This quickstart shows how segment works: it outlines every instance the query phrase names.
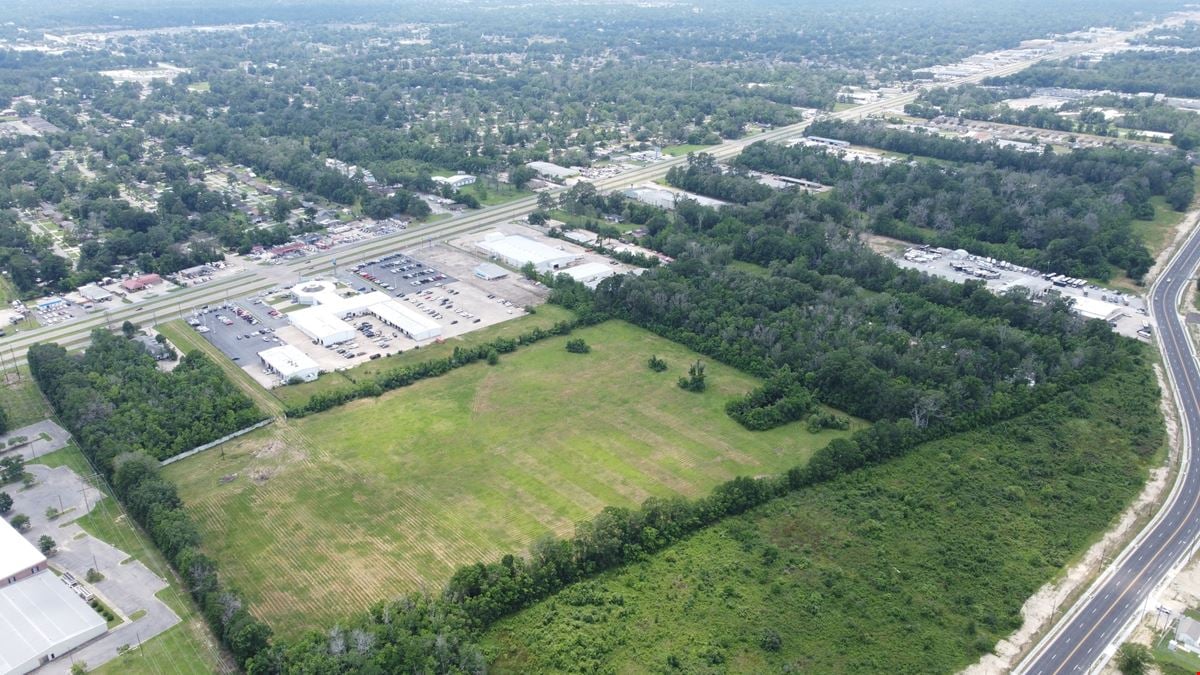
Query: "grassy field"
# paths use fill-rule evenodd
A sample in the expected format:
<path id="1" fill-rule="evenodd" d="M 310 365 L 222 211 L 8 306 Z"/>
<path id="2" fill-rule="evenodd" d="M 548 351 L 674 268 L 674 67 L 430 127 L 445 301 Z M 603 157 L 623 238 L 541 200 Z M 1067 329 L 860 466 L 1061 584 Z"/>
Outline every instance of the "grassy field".
<path id="1" fill-rule="evenodd" d="M 777 500 L 743 516 L 731 518 L 643 561 L 575 586 L 493 626 L 483 641 L 493 673 L 596 672 L 781 673 L 931 673 L 960 671 L 1021 624 L 1019 609 L 1028 597 L 1096 538 L 1142 485 L 1147 468 L 1164 442 L 1152 374 L 1117 375 L 1095 385 L 1075 404 L 1058 403 L 995 427 L 927 444 L 904 457 Z"/>
<path id="2" fill-rule="evenodd" d="M 30 375 L 27 367 L 21 366 L 19 379 L 16 370 L 7 371 L 0 387 L 0 402 L 8 416 L 10 428 L 15 429 L 49 418 L 52 414 L 50 407 Z"/>
<path id="3" fill-rule="evenodd" d="M 663 147 L 661 151 L 663 155 L 672 156 L 683 156 L 689 153 L 696 153 L 703 152 L 715 146 L 707 145 L 685 144 Z"/>
<path id="4" fill-rule="evenodd" d="M 756 380 L 718 364 L 708 364 L 710 388 L 702 394 L 685 393 L 674 383 L 696 354 L 621 321 L 575 332 L 593 347 L 589 355 L 565 352 L 565 338 L 551 339 L 503 357 L 497 367 L 479 363 L 389 394 L 302 419 L 283 422 L 166 468 L 201 528 L 206 550 L 220 562 L 224 577 L 246 593 L 256 613 L 285 635 L 335 620 L 378 600 L 419 588 L 438 589 L 458 565 L 522 550 L 544 533 L 571 534 L 575 524 L 609 505 L 632 506 L 653 495 L 700 495 L 735 475 L 773 474 L 805 461 L 812 451 L 842 432 L 807 433 L 799 423 L 767 432 L 748 433 L 724 414 L 725 401 L 754 387 Z M 667 373 L 652 373 L 644 363 L 655 353 L 670 363 Z"/>
<path id="5" fill-rule="evenodd" d="M 481 205 L 488 206 L 503 204 L 533 195 L 533 192 L 526 190 L 520 190 L 509 184 L 492 184 L 485 186 L 480 181 L 459 189 L 460 193 L 472 194 L 479 200 Z"/>
<path id="6" fill-rule="evenodd" d="M 92 536 L 117 547 L 169 582 L 169 586 L 158 593 L 157 597 L 170 607 L 181 619 L 181 623 L 160 635 L 146 641 L 140 650 L 135 649 L 91 672 L 104 673 L 154 673 L 169 672 L 205 674 L 220 672 L 232 672 L 232 668 L 221 658 L 219 650 L 187 593 L 180 586 L 163 557 L 149 540 L 122 511 L 106 490 L 102 490 L 106 496 L 95 503 L 92 511 L 73 521 Z M 92 475 L 92 470 L 81 452 L 73 444 L 37 458 L 34 462 L 52 467 L 67 466 L 82 476 Z"/>

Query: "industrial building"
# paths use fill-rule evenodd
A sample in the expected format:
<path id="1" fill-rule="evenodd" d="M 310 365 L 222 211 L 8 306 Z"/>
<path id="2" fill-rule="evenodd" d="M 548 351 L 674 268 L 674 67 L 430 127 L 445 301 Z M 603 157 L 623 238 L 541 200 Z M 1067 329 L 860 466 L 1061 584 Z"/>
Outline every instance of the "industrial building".
<path id="1" fill-rule="evenodd" d="M 259 352 L 260 359 L 266 371 L 276 373 L 285 383 L 296 379 L 306 382 L 310 382 L 317 379 L 319 375 L 319 368 L 316 362 L 299 349 L 291 345 L 284 345 Z"/>
<path id="2" fill-rule="evenodd" d="M 594 288 L 598 283 L 604 279 L 615 275 L 618 271 L 611 265 L 607 265 L 602 263 L 592 262 L 569 268 L 560 272 L 569 276 L 573 279 L 578 282 Z"/>
<path id="3" fill-rule="evenodd" d="M 534 161 L 526 163 L 526 166 L 532 169 L 542 176 L 551 179 L 560 181 L 581 175 L 578 170 L 561 166 L 553 163 L 541 161 Z"/>
<path id="4" fill-rule="evenodd" d="M 343 297 L 337 293 L 331 281 L 314 280 L 294 286 L 290 291 L 291 296 L 298 303 L 312 306 L 287 314 L 290 322 L 316 343 L 327 346 L 349 341 L 355 337 L 355 328 L 344 319 L 370 314 L 415 341 L 429 340 L 441 336 L 441 326 L 432 319 L 411 309 L 382 292 L 374 292 Z"/>
<path id="5" fill-rule="evenodd" d="M 459 174 L 447 177 L 439 176 L 435 176 L 431 179 L 437 184 L 450 186 L 453 190 L 457 190 L 468 185 L 474 184 L 477 180 L 475 176 L 467 174 Z"/>
<path id="6" fill-rule="evenodd" d="M 479 243 L 480 248 L 489 254 L 516 268 L 521 268 L 530 263 L 540 273 L 550 272 L 565 267 L 578 260 L 580 256 L 538 242 L 519 235 L 504 235 L 496 231 L 485 236 L 484 240 Z"/>
<path id="7" fill-rule="evenodd" d="M 0 573 L 4 581 L 0 585 L 0 675 L 23 675 L 50 661 L 61 658 L 72 650 L 105 633 L 107 627 L 105 619 L 56 576 L 47 570 L 44 556 L 5 521 L 0 518 Z"/>

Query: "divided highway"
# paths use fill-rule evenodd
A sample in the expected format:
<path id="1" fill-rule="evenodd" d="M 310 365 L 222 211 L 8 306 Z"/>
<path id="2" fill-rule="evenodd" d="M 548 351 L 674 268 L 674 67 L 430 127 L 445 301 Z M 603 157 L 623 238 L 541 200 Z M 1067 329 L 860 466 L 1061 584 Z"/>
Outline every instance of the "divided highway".
<path id="1" fill-rule="evenodd" d="M 1034 651 L 1016 669 L 1025 675 L 1051 675 L 1089 672 L 1102 665 L 1127 626 L 1142 615 L 1148 596 L 1176 565 L 1186 560 L 1200 538 L 1200 462 L 1196 461 L 1195 431 L 1200 430 L 1200 365 L 1179 309 L 1187 285 L 1200 263 L 1200 228 L 1195 229 L 1150 289 L 1149 305 L 1164 363 L 1175 392 L 1179 412 L 1183 454 L 1180 473 L 1164 508 L 1075 605 Z"/>

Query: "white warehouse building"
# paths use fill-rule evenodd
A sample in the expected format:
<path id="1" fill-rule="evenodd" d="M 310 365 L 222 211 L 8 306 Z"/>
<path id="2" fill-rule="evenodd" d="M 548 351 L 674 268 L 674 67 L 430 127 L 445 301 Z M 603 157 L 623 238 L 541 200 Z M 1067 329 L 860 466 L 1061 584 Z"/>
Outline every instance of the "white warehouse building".
<path id="1" fill-rule="evenodd" d="M 569 268 L 561 271 L 560 274 L 566 274 L 576 281 L 593 288 L 602 280 L 617 274 L 617 270 L 611 265 L 596 262 L 592 262 Z"/>
<path id="2" fill-rule="evenodd" d="M 287 314 L 291 323 L 319 345 L 327 346 L 352 340 L 355 336 L 355 328 L 344 319 L 370 314 L 376 317 L 385 324 L 398 330 L 415 341 L 429 340 L 441 336 L 442 328 L 435 320 L 413 310 L 380 291 L 344 297 L 338 295 L 331 283 L 315 280 L 298 285 L 291 290 L 292 295 L 297 301 L 312 306 Z"/>
<path id="3" fill-rule="evenodd" d="M 258 354 L 265 368 L 270 372 L 276 373 L 285 383 L 297 379 L 306 382 L 315 381 L 319 375 L 319 365 L 299 349 L 292 345 L 283 345 L 263 351 Z"/>
<path id="4" fill-rule="evenodd" d="M 349 341 L 354 338 L 355 332 L 354 328 L 323 306 L 314 306 L 308 308 L 292 312 L 287 315 L 291 324 L 302 332 L 317 344 L 324 346 L 329 346 Z"/>
<path id="5" fill-rule="evenodd" d="M 7 522 L 0 518 L 0 675 L 23 675 L 51 661 L 63 658 L 70 651 L 105 633 L 107 628 L 105 619 L 54 574 L 48 571 L 44 556 Z"/>
<path id="6" fill-rule="evenodd" d="M 468 185 L 478 182 L 475 176 L 467 174 L 459 174 L 447 177 L 441 176 L 434 176 L 431 180 L 441 185 L 447 185 L 453 189 L 457 190 Z"/>
<path id="7" fill-rule="evenodd" d="M 546 245 L 519 235 L 504 235 L 495 231 L 487 235 L 479 245 L 483 250 L 517 269 L 523 267 L 527 264 L 532 264 L 537 271 L 542 273 L 549 272 L 565 267 L 578 260 L 581 256 Z"/>

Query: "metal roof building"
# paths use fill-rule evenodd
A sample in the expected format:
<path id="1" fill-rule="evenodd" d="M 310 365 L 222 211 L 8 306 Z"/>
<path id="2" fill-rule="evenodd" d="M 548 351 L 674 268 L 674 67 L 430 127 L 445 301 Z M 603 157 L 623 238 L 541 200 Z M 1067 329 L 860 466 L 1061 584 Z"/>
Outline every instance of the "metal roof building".
<path id="1" fill-rule="evenodd" d="M 0 633 L 0 675 L 23 675 L 106 632 L 106 621 L 55 575 L 47 571 L 45 557 L 5 520 L 0 519 Z"/>
<path id="2" fill-rule="evenodd" d="M 498 233 L 491 233 L 478 245 L 484 250 L 514 267 L 520 268 L 531 263 L 538 272 L 549 272 L 566 266 L 577 260 L 580 256 L 538 242 L 519 235 L 505 235 Z"/>
<path id="3" fill-rule="evenodd" d="M 23 581 L 0 589 L 0 673 L 7 675 L 23 675 L 48 662 L 64 656 L 73 649 L 106 632 L 106 621 L 53 573 L 43 572 Z"/>
<path id="4" fill-rule="evenodd" d="M 560 274 L 566 274 L 576 281 L 584 284 L 593 287 L 602 280 L 615 275 L 617 271 L 613 266 L 594 262 L 592 263 L 587 263 L 560 271 Z"/>
<path id="5" fill-rule="evenodd" d="M 534 170 L 539 174 L 545 177 L 560 180 L 577 176 L 581 173 L 578 170 L 565 167 L 549 162 L 538 161 L 535 161 L 526 163 L 526 166 Z"/>
<path id="6" fill-rule="evenodd" d="M 319 369 L 318 364 L 299 349 L 291 345 L 283 345 L 262 351 L 258 354 L 263 364 L 268 370 L 277 374 L 284 382 L 288 382 L 295 378 L 307 382 L 315 380 L 319 377 Z"/>
<path id="7" fill-rule="evenodd" d="M 322 306 L 316 306 L 291 312 L 287 315 L 290 323 L 318 344 L 326 346 L 348 341 L 354 337 L 354 328 Z"/>
<path id="8" fill-rule="evenodd" d="M 488 280 L 494 280 L 506 277 L 508 275 L 508 271 L 501 267 L 492 263 L 482 263 L 474 269 L 475 276 L 481 279 Z"/>
<path id="9" fill-rule="evenodd" d="M 1072 307 L 1074 311 L 1085 318 L 1112 321 L 1125 309 L 1121 306 L 1095 298 L 1075 296 Z"/>
<path id="10" fill-rule="evenodd" d="M 46 557 L 30 543 L 5 520 L 0 519 L 0 555 L 0 589 L 28 577 L 46 568 Z"/>

